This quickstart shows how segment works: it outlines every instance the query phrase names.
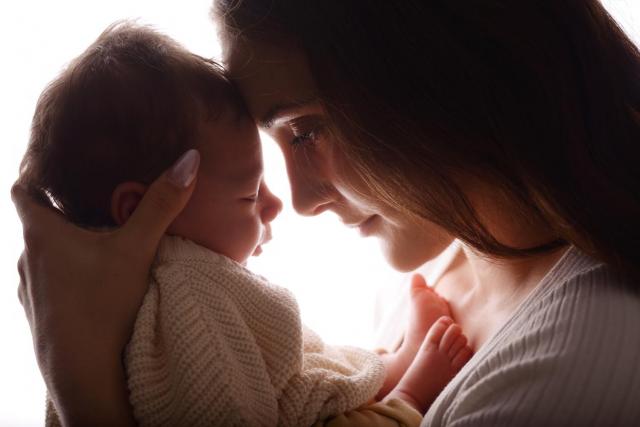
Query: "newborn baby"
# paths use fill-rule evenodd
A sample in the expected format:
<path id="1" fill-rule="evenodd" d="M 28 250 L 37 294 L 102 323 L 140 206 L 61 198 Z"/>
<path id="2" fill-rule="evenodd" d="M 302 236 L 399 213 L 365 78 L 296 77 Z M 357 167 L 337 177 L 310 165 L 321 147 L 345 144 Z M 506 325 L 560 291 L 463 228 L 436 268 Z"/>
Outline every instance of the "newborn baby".
<path id="1" fill-rule="evenodd" d="M 193 157 L 192 147 L 200 151 L 201 161 L 196 188 L 187 206 L 172 224 L 160 246 L 150 277 L 150 284 L 124 358 L 134 415 L 141 425 L 371 425 L 419 425 L 422 415 L 445 385 L 472 355 L 460 328 L 451 321 L 447 304 L 417 276 L 412 283 L 411 324 L 399 351 L 380 355 L 352 347 L 330 347 L 301 324 L 297 305 L 291 293 L 246 270 L 247 257 L 260 254 L 263 245 L 271 238 L 270 223 L 281 212 L 281 201 L 270 192 L 264 180 L 259 134 L 234 86 L 215 63 L 188 52 L 167 37 L 145 27 L 122 22 L 110 27 L 43 92 L 35 111 L 30 143 L 21 168 L 21 180 L 34 190 L 44 193 L 73 222 L 91 228 L 116 227 L 126 222 L 144 193 L 147 186 L 181 154 Z M 46 423 L 53 426 L 59 422 L 50 401 Z"/>

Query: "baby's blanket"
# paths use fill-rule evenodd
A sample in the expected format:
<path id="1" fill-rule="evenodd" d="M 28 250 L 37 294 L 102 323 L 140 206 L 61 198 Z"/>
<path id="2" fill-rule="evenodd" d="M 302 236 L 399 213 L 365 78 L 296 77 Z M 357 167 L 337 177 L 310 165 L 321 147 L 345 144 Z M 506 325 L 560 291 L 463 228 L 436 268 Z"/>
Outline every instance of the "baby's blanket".
<path id="1" fill-rule="evenodd" d="M 384 381 L 384 369 L 379 359 L 372 353 L 355 348 L 326 346 L 318 336 L 301 324 L 297 304 L 290 292 L 252 273 L 236 262 L 182 238 L 166 237 L 162 242 L 152 271 L 151 284 L 140 310 L 125 357 L 131 401 L 136 419 L 143 426 L 172 425 L 276 426 L 307 426 L 319 419 L 353 409 L 371 400 Z"/>

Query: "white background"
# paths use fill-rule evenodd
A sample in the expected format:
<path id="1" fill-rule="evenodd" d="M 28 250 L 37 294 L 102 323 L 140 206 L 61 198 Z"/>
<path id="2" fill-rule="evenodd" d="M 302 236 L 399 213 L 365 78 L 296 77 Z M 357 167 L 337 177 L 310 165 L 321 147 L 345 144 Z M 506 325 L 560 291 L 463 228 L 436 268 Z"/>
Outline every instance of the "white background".
<path id="1" fill-rule="evenodd" d="M 210 0 L 169 1 L 165 0 L 126 0 L 92 1 L 67 0 L 5 1 L 0 4 L 0 133 L 0 234 L 2 238 L 0 249 L 0 416 L 0 426 L 43 425 L 44 386 L 34 359 L 29 329 L 16 296 L 18 278 L 15 266 L 22 246 L 20 225 L 10 200 L 9 189 L 17 174 L 18 165 L 28 140 L 30 120 L 39 93 L 69 60 L 81 53 L 107 25 L 118 19 L 139 18 L 172 36 L 194 52 L 209 57 L 219 57 L 214 28 L 207 17 Z M 273 281 L 293 290 L 299 301 L 304 322 L 320 333 L 329 342 L 370 346 L 372 342 L 373 303 L 378 287 L 401 282 L 400 275 L 390 270 L 379 253 L 375 241 L 358 237 L 356 232 L 346 229 L 330 214 L 315 218 L 301 218 L 292 213 L 283 163 L 274 143 L 266 140 L 264 148 L 267 179 L 272 188 L 285 202 L 285 211 L 274 224 L 274 238 L 260 258 L 252 260 L 250 266 Z M 605 0 L 605 5 L 637 42 L 640 28 L 640 0 Z"/>

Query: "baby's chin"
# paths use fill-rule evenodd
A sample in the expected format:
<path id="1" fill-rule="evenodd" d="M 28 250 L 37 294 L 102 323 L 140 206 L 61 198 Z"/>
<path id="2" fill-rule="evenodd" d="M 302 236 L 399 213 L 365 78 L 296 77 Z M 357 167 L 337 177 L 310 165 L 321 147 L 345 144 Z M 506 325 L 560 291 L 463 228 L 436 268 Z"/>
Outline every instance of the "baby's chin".
<path id="1" fill-rule="evenodd" d="M 252 256 L 256 257 L 260 255 L 263 252 L 262 245 L 258 245 L 254 250 L 250 256 Z M 248 262 L 248 258 L 250 257 L 248 257 L 243 260 L 238 262 L 241 264 L 241 265 L 246 267 Z"/>
<path id="2" fill-rule="evenodd" d="M 261 245 L 257 245 L 257 246 L 251 256 L 259 256 L 263 251 Z"/>

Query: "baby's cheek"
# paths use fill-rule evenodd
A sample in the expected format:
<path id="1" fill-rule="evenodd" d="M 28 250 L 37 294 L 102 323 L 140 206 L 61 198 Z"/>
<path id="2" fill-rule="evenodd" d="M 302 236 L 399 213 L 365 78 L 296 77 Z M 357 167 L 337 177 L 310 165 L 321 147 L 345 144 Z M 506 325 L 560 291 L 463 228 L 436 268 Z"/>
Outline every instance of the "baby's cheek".
<path id="1" fill-rule="evenodd" d="M 218 222 L 219 213 L 209 201 L 203 188 L 203 185 L 198 185 L 195 190 L 186 206 L 174 220 L 167 230 L 168 234 L 177 235 L 195 241 L 204 246 L 209 247 L 206 243 L 209 239 L 209 229 L 213 222 Z"/>
<path id="2" fill-rule="evenodd" d="M 202 225 L 196 209 L 188 204 L 185 208 L 174 220 L 167 229 L 167 234 L 183 237 L 197 242 L 206 236 L 206 228 Z"/>
<path id="3" fill-rule="evenodd" d="M 252 216 L 237 217 L 231 230 L 226 230 L 226 233 L 229 237 L 231 241 L 229 242 L 233 247 L 234 256 L 231 257 L 240 262 L 244 262 L 252 255 L 262 236 L 262 226 L 259 220 Z"/>
<path id="4" fill-rule="evenodd" d="M 247 244 L 251 246 L 253 250 L 257 245 L 261 243 L 262 235 L 264 228 L 259 218 L 255 217 L 248 223 L 247 230 Z"/>

